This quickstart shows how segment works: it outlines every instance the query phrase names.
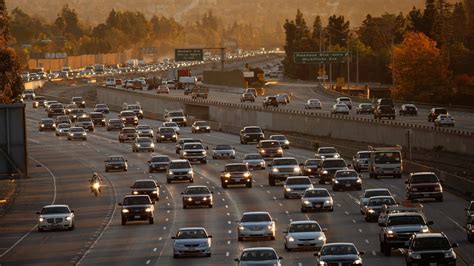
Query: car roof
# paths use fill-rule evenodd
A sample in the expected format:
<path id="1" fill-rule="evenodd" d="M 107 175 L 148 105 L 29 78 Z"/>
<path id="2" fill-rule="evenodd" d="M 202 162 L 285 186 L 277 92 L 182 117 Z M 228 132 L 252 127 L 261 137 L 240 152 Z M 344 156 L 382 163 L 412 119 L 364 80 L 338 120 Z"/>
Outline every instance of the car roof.
<path id="1" fill-rule="evenodd" d="M 443 234 L 445 233 L 425 233 L 421 234 L 415 234 L 415 238 L 426 238 L 437 237 L 441 237 L 445 238 L 447 237 Z"/>
<path id="2" fill-rule="evenodd" d="M 182 227 L 184 228 L 179 228 L 178 231 L 191 230 L 202 230 L 206 231 L 204 227 Z"/>
<path id="3" fill-rule="evenodd" d="M 170 161 L 173 163 L 176 162 L 190 162 L 188 160 L 184 159 L 175 159 Z"/>
<path id="4" fill-rule="evenodd" d="M 433 172 L 417 172 L 415 173 L 410 173 L 411 176 L 422 175 L 427 175 L 431 174 L 432 175 L 437 175 Z"/>
<path id="5" fill-rule="evenodd" d="M 244 248 L 242 252 L 253 251 L 263 250 L 268 251 L 274 251 L 276 253 L 275 249 L 271 247 L 254 247 L 250 248 Z"/>
<path id="6" fill-rule="evenodd" d="M 47 205 L 42 208 L 46 208 L 61 207 L 65 207 L 69 208 L 69 206 L 64 204 L 54 204 L 50 205 Z"/>
<path id="7" fill-rule="evenodd" d="M 261 127 L 259 126 L 248 126 L 244 127 L 244 129 L 251 128 L 256 128 L 261 129 Z"/>
<path id="8" fill-rule="evenodd" d="M 225 167 L 230 166 L 237 165 L 242 166 L 240 165 L 246 166 L 246 164 L 244 163 L 228 163 L 230 164 L 225 164 Z"/>
<path id="9" fill-rule="evenodd" d="M 351 245 L 355 247 L 355 244 L 354 243 L 344 242 L 338 242 L 334 243 L 328 243 L 323 246 L 330 246 L 345 245 Z"/>
<path id="10" fill-rule="evenodd" d="M 133 182 L 154 182 L 156 185 L 156 181 L 152 179 L 138 179 Z"/>
<path id="11" fill-rule="evenodd" d="M 375 199 L 379 199 L 392 198 L 393 200 L 393 196 L 372 196 L 374 197 L 370 197 L 369 200 Z"/>
<path id="12" fill-rule="evenodd" d="M 294 221 L 290 222 L 290 225 L 297 224 L 316 224 L 320 225 L 319 224 L 317 221 L 311 220 L 303 220 L 299 221 Z"/>
<path id="13" fill-rule="evenodd" d="M 358 154 L 363 153 L 370 153 L 370 151 L 359 151 L 357 152 Z"/>
<path id="14" fill-rule="evenodd" d="M 340 158 L 324 158 L 326 159 L 322 159 L 322 161 L 336 161 L 336 160 L 340 161 L 340 160 L 344 161 L 344 159 Z"/>
<path id="15" fill-rule="evenodd" d="M 108 158 L 115 157 L 119 157 L 124 158 L 124 156 L 120 155 L 112 155 L 108 156 Z"/>
<path id="16" fill-rule="evenodd" d="M 309 179 L 309 177 L 307 176 L 290 176 L 285 180 L 292 179 L 300 179 L 304 178 L 305 179 Z"/>
<path id="17" fill-rule="evenodd" d="M 293 157 L 280 157 L 278 158 L 273 158 L 273 160 L 282 160 L 293 159 L 297 160 Z"/>
<path id="18" fill-rule="evenodd" d="M 199 188 L 205 188 L 209 189 L 207 186 L 203 185 L 191 185 L 193 186 L 188 186 L 184 189 Z"/>
<path id="19" fill-rule="evenodd" d="M 141 194 L 137 195 L 127 195 L 123 198 L 127 198 L 140 197 L 145 197 L 149 198 L 149 196 L 145 194 L 139 195 Z"/>
<path id="20" fill-rule="evenodd" d="M 309 190 L 314 191 L 329 191 L 325 188 L 318 188 L 312 187 L 314 188 L 309 188 L 305 191 L 311 191 Z"/>
<path id="21" fill-rule="evenodd" d="M 397 212 L 393 213 L 390 213 L 387 215 L 391 217 L 396 216 L 424 216 L 422 213 L 418 212 Z"/>
<path id="22" fill-rule="evenodd" d="M 390 193 L 389 189 L 385 188 L 375 188 L 373 189 L 368 189 L 364 190 L 364 192 L 379 191 L 389 191 Z"/>
<path id="23" fill-rule="evenodd" d="M 266 214 L 270 215 L 270 213 L 265 211 L 255 211 L 253 212 L 245 212 L 241 215 L 251 215 L 262 214 Z"/>

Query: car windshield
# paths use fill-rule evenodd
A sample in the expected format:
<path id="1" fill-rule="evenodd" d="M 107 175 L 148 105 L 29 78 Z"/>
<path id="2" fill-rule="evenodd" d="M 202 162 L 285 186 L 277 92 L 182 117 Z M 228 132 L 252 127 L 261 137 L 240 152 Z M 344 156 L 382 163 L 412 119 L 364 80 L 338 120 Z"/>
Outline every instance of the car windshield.
<path id="1" fill-rule="evenodd" d="M 341 159 L 342 160 L 324 160 L 322 163 L 322 167 L 325 168 L 342 168 L 346 167 L 346 165 L 345 161 Z"/>
<path id="2" fill-rule="evenodd" d="M 316 104 L 320 102 L 319 100 L 309 100 L 309 103 L 314 104 Z"/>
<path id="3" fill-rule="evenodd" d="M 286 183 L 286 185 L 307 185 L 311 184 L 311 183 L 310 179 L 305 177 L 306 178 L 287 178 Z"/>
<path id="4" fill-rule="evenodd" d="M 395 205 L 396 203 L 393 198 L 389 197 L 385 198 L 370 198 L 368 204 L 368 206 L 381 206 L 385 204 L 386 205 Z"/>
<path id="5" fill-rule="evenodd" d="M 105 108 L 108 106 L 104 104 L 98 104 L 97 103 L 96 108 Z"/>
<path id="6" fill-rule="evenodd" d="M 147 204 L 151 204 L 150 198 L 147 196 L 137 196 L 135 197 L 128 197 L 124 198 L 123 205 L 138 205 Z"/>
<path id="7" fill-rule="evenodd" d="M 171 117 L 183 116 L 185 115 L 181 112 L 171 112 L 167 115 Z"/>
<path id="8" fill-rule="evenodd" d="M 245 133 L 262 133 L 262 130 L 259 128 L 251 127 L 253 128 L 246 128 L 245 131 L 244 129 Z"/>
<path id="9" fill-rule="evenodd" d="M 320 232 L 321 230 L 320 226 L 316 223 L 303 223 L 301 224 L 293 224 L 290 226 L 289 233 L 308 232 Z"/>
<path id="10" fill-rule="evenodd" d="M 278 141 L 264 141 L 260 142 L 260 147 L 265 148 L 276 148 L 280 147 L 280 145 Z"/>
<path id="11" fill-rule="evenodd" d="M 319 166 L 321 162 L 320 160 L 307 160 L 305 164 L 308 166 Z"/>
<path id="12" fill-rule="evenodd" d="M 203 230 L 179 230 L 177 234 L 176 239 L 194 239 L 207 238 L 207 235 L 205 231 Z"/>
<path id="13" fill-rule="evenodd" d="M 137 126 L 137 128 L 135 129 L 140 130 L 149 130 L 150 128 L 150 126 L 140 125 L 142 126 Z"/>
<path id="14" fill-rule="evenodd" d="M 389 217 L 388 222 L 388 226 L 405 225 L 409 224 L 420 225 L 425 225 L 424 219 L 419 215 L 413 215 L 411 216 L 397 216 Z"/>
<path id="15" fill-rule="evenodd" d="M 81 116 L 83 117 L 78 117 L 77 120 L 79 122 L 89 122 L 92 120 L 88 117 L 87 117 Z"/>
<path id="16" fill-rule="evenodd" d="M 360 159 L 361 158 L 365 158 L 363 159 L 368 158 L 370 157 L 370 153 L 368 152 L 360 152 L 362 153 L 358 153 Z"/>
<path id="17" fill-rule="evenodd" d="M 375 152 L 375 163 L 381 164 L 400 163 L 401 160 L 401 156 L 400 152 Z"/>
<path id="18" fill-rule="evenodd" d="M 335 177 L 338 178 L 343 178 L 354 177 L 358 177 L 358 173 L 355 171 L 337 171 Z"/>
<path id="19" fill-rule="evenodd" d="M 418 238 L 415 238 L 411 247 L 412 250 L 417 251 L 422 251 L 441 250 L 447 250 L 451 249 L 451 246 L 448 240 L 444 237 L 422 237 Z"/>
<path id="20" fill-rule="evenodd" d="M 83 100 L 82 97 L 73 97 L 72 100 L 74 102 L 78 101 L 82 101 Z"/>
<path id="21" fill-rule="evenodd" d="M 244 164 L 237 164 L 233 165 L 226 165 L 225 168 L 225 172 L 247 172 L 248 170 L 246 165 Z"/>
<path id="22" fill-rule="evenodd" d="M 194 187 L 192 188 L 187 188 L 184 194 L 188 195 L 193 194 L 210 194 L 210 192 L 208 188 L 206 187 Z"/>
<path id="23" fill-rule="evenodd" d="M 251 251 L 244 251 L 240 259 L 242 261 L 260 261 L 277 260 L 277 256 L 275 252 L 271 250 L 253 250 Z"/>
<path id="24" fill-rule="evenodd" d="M 441 108 L 437 108 L 439 109 L 435 109 L 434 112 L 434 113 L 439 115 L 440 114 L 445 114 L 449 113 L 447 111 L 447 109 Z"/>
<path id="25" fill-rule="evenodd" d="M 135 188 L 156 188 L 156 186 L 155 182 L 151 181 L 141 181 L 139 182 L 134 182 L 136 183 L 132 186 Z"/>
<path id="26" fill-rule="evenodd" d="M 36 96 L 35 99 L 37 101 L 44 101 L 45 99 L 45 97 L 41 96 Z"/>
<path id="27" fill-rule="evenodd" d="M 257 160 L 262 159 L 262 156 L 258 154 L 247 154 L 244 156 L 244 160 Z"/>
<path id="28" fill-rule="evenodd" d="M 411 178 L 411 183 L 435 183 L 439 182 L 439 181 L 436 175 L 432 174 L 421 174 L 419 175 L 413 175 Z"/>
<path id="29" fill-rule="evenodd" d="M 368 198 L 376 196 L 391 196 L 390 192 L 387 190 L 376 190 L 374 191 L 367 191 L 364 196 L 366 198 Z"/>
<path id="30" fill-rule="evenodd" d="M 164 125 L 162 126 L 167 127 L 178 127 L 178 125 L 174 122 L 166 122 L 162 124 Z"/>
<path id="31" fill-rule="evenodd" d="M 124 158 L 122 157 L 109 157 L 108 161 L 111 162 L 124 162 Z"/>
<path id="32" fill-rule="evenodd" d="M 370 104 L 361 104 L 360 107 L 364 109 L 370 108 L 374 107 Z"/>
<path id="33" fill-rule="evenodd" d="M 305 198 L 318 197 L 330 197 L 330 196 L 327 190 L 306 190 L 304 196 Z"/>
<path id="34" fill-rule="evenodd" d="M 157 157 L 152 157 L 150 161 L 153 162 L 168 162 L 170 161 L 169 157 L 161 156 Z"/>
<path id="35" fill-rule="evenodd" d="M 151 138 L 137 138 L 137 142 L 142 143 L 151 143 L 153 142 Z"/>
<path id="36" fill-rule="evenodd" d="M 182 162 L 171 162 L 170 166 L 168 167 L 171 169 L 184 169 L 191 168 L 191 166 L 188 161 L 184 161 Z"/>
<path id="37" fill-rule="evenodd" d="M 241 222 L 269 222 L 271 221 L 271 217 L 268 214 L 264 213 L 259 213 L 257 214 L 246 214 L 242 216 Z"/>
<path id="38" fill-rule="evenodd" d="M 280 165 L 298 165 L 298 163 L 296 159 L 291 158 L 289 159 L 274 159 L 273 161 L 273 165 L 277 166 Z"/>
<path id="39" fill-rule="evenodd" d="M 173 128 L 169 127 L 167 128 L 161 128 L 159 129 L 160 133 L 171 133 L 171 134 L 175 133 L 175 130 Z"/>
<path id="40" fill-rule="evenodd" d="M 228 145 L 217 145 L 215 148 L 215 150 L 231 150 L 233 149 L 232 146 Z"/>
<path id="41" fill-rule="evenodd" d="M 105 116 L 101 113 L 96 113 L 98 114 L 90 114 L 90 117 L 93 118 L 102 118 Z"/>
<path id="42" fill-rule="evenodd" d="M 60 207 L 51 207 L 43 208 L 41 212 L 41 214 L 61 214 L 70 213 L 70 211 L 68 207 L 62 206 Z"/>
<path id="43" fill-rule="evenodd" d="M 328 154 L 337 153 L 337 150 L 334 148 L 321 148 L 323 149 L 319 149 L 318 153 L 321 154 Z"/>
<path id="44" fill-rule="evenodd" d="M 195 150 L 204 149 L 203 145 L 199 143 L 187 143 L 189 144 L 184 144 L 183 149 L 186 150 Z"/>
<path id="45" fill-rule="evenodd" d="M 110 119 L 109 122 L 111 124 L 122 124 L 122 122 L 120 120 L 116 119 Z"/>
<path id="46" fill-rule="evenodd" d="M 126 112 L 122 112 L 121 115 L 123 117 L 134 117 L 136 116 L 134 112 L 133 111 L 130 111 Z"/>
<path id="47" fill-rule="evenodd" d="M 271 136 L 270 139 L 275 140 L 287 140 L 287 138 L 285 136 L 281 135 L 273 135 L 275 136 Z"/>
<path id="48" fill-rule="evenodd" d="M 142 108 L 140 106 L 136 105 L 129 105 L 127 109 L 130 110 L 139 110 Z"/>
<path id="49" fill-rule="evenodd" d="M 203 121 L 199 122 L 196 122 L 196 126 L 208 126 L 209 124 L 207 122 Z"/>
<path id="50" fill-rule="evenodd" d="M 86 131 L 82 128 L 70 128 L 69 132 L 74 133 L 83 132 Z"/>
<path id="51" fill-rule="evenodd" d="M 327 246 L 324 246 L 321 250 L 321 255 L 325 256 L 326 255 L 336 255 L 353 254 L 357 254 L 357 252 L 356 248 L 352 245 L 331 245 Z"/>
<path id="52" fill-rule="evenodd" d="M 121 131 L 124 133 L 136 133 L 136 130 L 133 128 L 126 128 Z"/>

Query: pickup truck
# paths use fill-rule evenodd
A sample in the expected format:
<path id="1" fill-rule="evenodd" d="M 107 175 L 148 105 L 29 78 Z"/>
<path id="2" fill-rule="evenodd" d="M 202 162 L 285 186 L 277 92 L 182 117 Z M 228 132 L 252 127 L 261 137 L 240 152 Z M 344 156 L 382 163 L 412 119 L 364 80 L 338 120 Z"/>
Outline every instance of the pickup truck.
<path id="1" fill-rule="evenodd" d="M 192 99 L 202 98 L 203 99 L 207 99 L 208 97 L 209 89 L 206 87 L 196 87 L 192 89 L 191 93 Z"/>

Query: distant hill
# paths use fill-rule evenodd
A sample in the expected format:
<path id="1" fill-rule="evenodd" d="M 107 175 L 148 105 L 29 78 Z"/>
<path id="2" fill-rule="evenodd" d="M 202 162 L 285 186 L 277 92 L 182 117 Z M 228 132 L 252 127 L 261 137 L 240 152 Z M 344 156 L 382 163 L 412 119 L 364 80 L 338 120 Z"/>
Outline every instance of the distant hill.
<path id="1" fill-rule="evenodd" d="M 351 21 L 352 25 L 357 25 L 364 19 L 367 14 L 378 15 L 388 12 L 393 13 L 402 12 L 406 14 L 413 6 L 421 7 L 426 0 L 6 0 L 7 8 L 11 11 L 14 7 L 19 7 L 27 13 L 44 19 L 48 21 L 54 20 L 63 5 L 67 4 L 72 8 L 76 9 L 81 19 L 92 25 L 103 22 L 106 18 L 111 9 L 140 11 L 149 17 L 155 15 L 173 17 L 181 22 L 193 22 L 202 14 L 210 9 L 227 23 L 231 23 L 235 21 L 250 22 L 270 27 L 275 27 L 283 24 L 285 18 L 294 18 L 296 9 L 300 8 L 305 16 L 307 23 L 311 24 L 316 15 L 320 14 L 324 19 L 333 14 L 343 15 Z"/>

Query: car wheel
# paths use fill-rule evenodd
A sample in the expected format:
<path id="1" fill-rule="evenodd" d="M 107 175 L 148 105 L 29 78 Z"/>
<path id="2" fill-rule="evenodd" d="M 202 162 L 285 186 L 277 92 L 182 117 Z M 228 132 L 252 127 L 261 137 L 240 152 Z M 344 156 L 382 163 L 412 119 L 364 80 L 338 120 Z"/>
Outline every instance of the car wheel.
<path id="1" fill-rule="evenodd" d="M 43 232 L 44 230 L 42 228 L 38 227 L 38 232 Z"/>
<path id="2" fill-rule="evenodd" d="M 122 225 L 126 225 L 127 220 L 126 219 L 122 217 L 121 222 Z"/>
<path id="3" fill-rule="evenodd" d="M 105 169 L 105 172 L 109 172 L 109 170 L 107 169 Z"/>
<path id="4" fill-rule="evenodd" d="M 247 184 L 246 185 L 247 188 L 252 188 L 252 183 L 251 182 Z"/>
<path id="5" fill-rule="evenodd" d="M 69 231 L 73 231 L 75 229 L 75 225 L 73 221 L 71 228 L 70 226 L 68 229 Z"/>
<path id="6" fill-rule="evenodd" d="M 223 189 L 227 189 L 228 187 L 229 186 L 225 183 L 222 183 L 221 185 Z"/>
<path id="7" fill-rule="evenodd" d="M 201 163 L 203 164 L 207 164 L 207 160 L 202 160 Z"/>
<path id="8" fill-rule="evenodd" d="M 389 245 L 385 244 L 384 247 L 384 256 L 391 256 L 391 247 Z"/>
<path id="9" fill-rule="evenodd" d="M 269 185 L 271 186 L 275 186 L 276 183 L 274 178 L 269 177 Z"/>
<path id="10" fill-rule="evenodd" d="M 289 199 L 289 197 L 285 194 L 284 193 L 284 198 L 287 199 Z"/>
<path id="11" fill-rule="evenodd" d="M 173 254 L 174 259 L 175 258 L 179 258 L 179 255 L 177 254 Z"/>
<path id="12" fill-rule="evenodd" d="M 149 224 L 154 224 L 154 219 L 155 218 L 151 217 L 149 219 Z"/>
<path id="13" fill-rule="evenodd" d="M 183 209 L 186 209 L 187 207 L 184 203 L 183 205 Z"/>
<path id="14" fill-rule="evenodd" d="M 439 202 L 443 202 L 443 197 L 442 196 L 435 199 L 437 200 L 435 201 Z"/>
<path id="15" fill-rule="evenodd" d="M 293 250 L 289 248 L 288 248 L 286 244 L 285 243 L 284 248 L 287 252 L 291 252 Z"/>
<path id="16" fill-rule="evenodd" d="M 243 237 L 238 236 L 238 240 L 239 242 L 243 241 Z"/>
<path id="17" fill-rule="evenodd" d="M 207 257 L 211 257 L 211 253 L 207 253 L 206 256 Z"/>
<path id="18" fill-rule="evenodd" d="M 307 211 L 305 208 L 301 208 L 301 212 L 304 213 L 308 212 Z"/>
<path id="19" fill-rule="evenodd" d="M 171 180 L 167 179 L 167 183 L 170 184 L 171 184 Z"/>

